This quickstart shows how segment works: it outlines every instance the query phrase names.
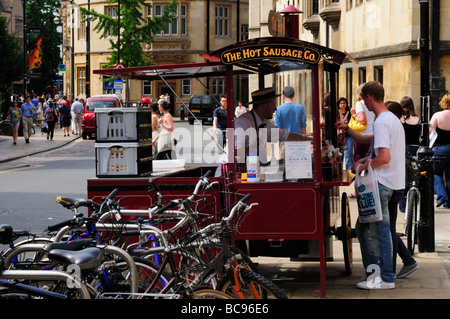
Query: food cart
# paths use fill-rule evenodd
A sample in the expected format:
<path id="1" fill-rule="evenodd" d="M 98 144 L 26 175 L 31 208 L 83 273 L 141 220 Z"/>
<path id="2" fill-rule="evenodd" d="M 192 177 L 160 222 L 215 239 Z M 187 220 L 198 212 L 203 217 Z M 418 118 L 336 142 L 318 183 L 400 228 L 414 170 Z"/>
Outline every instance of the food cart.
<path id="1" fill-rule="evenodd" d="M 343 244 L 345 271 L 350 274 L 352 267 L 352 239 L 354 235 L 351 225 L 348 199 L 345 193 L 340 194 L 339 187 L 351 185 L 351 173 L 342 169 L 337 142 L 337 132 L 335 125 L 339 114 L 336 108 L 338 71 L 347 57 L 345 53 L 314 44 L 286 37 L 263 37 L 236 43 L 202 56 L 207 62 L 94 70 L 95 74 L 127 79 L 137 79 L 149 81 L 164 81 L 168 79 L 225 77 L 227 101 L 234 101 L 234 78 L 238 75 L 248 75 L 250 83 L 257 84 L 255 89 L 275 86 L 279 94 L 283 88 L 278 77 L 280 73 L 287 72 L 290 76 L 298 78 L 296 91 L 307 112 L 309 142 L 270 143 L 271 158 L 277 169 L 274 175 L 269 169 L 261 170 L 261 180 L 253 184 L 248 180 L 236 160 L 236 151 L 230 141 L 234 139 L 234 103 L 228 103 L 228 145 L 224 146 L 228 156 L 226 175 L 212 178 L 218 182 L 219 187 L 227 196 L 216 195 L 215 204 L 218 209 L 236 200 L 232 195 L 252 193 L 252 201 L 259 204 L 245 215 L 241 222 L 238 235 L 238 244 L 251 256 L 265 256 L 315 259 L 320 262 L 320 295 L 325 296 L 326 262 L 332 258 L 332 236 L 337 236 Z M 94 200 L 99 199 L 115 188 L 119 188 L 119 195 L 131 199 L 122 204 L 131 209 L 146 209 L 154 203 L 153 195 L 148 192 L 149 180 L 155 177 L 150 170 L 144 170 L 145 174 L 141 174 L 137 171 L 130 175 L 112 174 L 87 180 L 88 197 Z M 199 177 L 208 170 L 217 168 L 218 163 L 214 166 L 183 169 L 158 176 L 155 180 L 168 199 L 180 198 L 190 194 Z M 329 92 L 330 106 L 326 111 L 323 105 L 323 96 Z M 324 122 L 325 113 L 330 114 Z"/>

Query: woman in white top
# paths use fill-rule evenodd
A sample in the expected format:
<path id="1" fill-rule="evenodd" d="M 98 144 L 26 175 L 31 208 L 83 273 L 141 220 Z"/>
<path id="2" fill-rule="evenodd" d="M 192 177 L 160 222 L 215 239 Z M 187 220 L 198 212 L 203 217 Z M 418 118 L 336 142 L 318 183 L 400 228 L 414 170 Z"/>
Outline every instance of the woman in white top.
<path id="1" fill-rule="evenodd" d="M 351 109 L 351 113 L 354 118 L 359 122 L 364 125 L 366 125 L 366 130 L 360 133 L 363 135 L 373 135 L 373 124 L 375 119 L 375 115 L 373 112 L 369 111 L 361 97 L 361 90 L 364 85 L 358 86 L 357 95 L 357 102 L 354 108 Z M 355 164 L 360 158 L 366 157 L 370 147 L 370 144 L 365 144 L 355 141 L 356 146 L 355 144 L 354 160 Z"/>
<path id="2" fill-rule="evenodd" d="M 159 123 L 161 127 L 161 134 L 165 131 L 166 131 L 170 132 L 170 136 L 172 135 L 171 134 L 174 130 L 174 124 L 172 116 L 169 111 L 170 109 L 170 105 L 166 101 L 162 101 L 159 105 L 159 110 L 162 115 L 162 116 L 159 121 Z M 157 160 L 168 159 L 172 159 L 172 158 L 171 154 L 172 150 L 165 150 L 167 151 L 158 152 L 155 159 Z"/>
<path id="3" fill-rule="evenodd" d="M 238 101 L 238 105 L 235 110 L 235 117 L 237 118 L 241 115 L 247 112 L 247 108 L 242 105 L 242 101 Z"/>

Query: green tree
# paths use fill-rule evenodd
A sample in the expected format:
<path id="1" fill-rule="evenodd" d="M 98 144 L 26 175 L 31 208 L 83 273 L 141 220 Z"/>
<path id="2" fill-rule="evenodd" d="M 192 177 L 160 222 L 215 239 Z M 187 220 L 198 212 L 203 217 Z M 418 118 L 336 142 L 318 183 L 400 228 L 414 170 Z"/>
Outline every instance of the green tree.
<path id="1" fill-rule="evenodd" d="M 60 0 L 26 0 L 26 7 L 27 12 L 26 17 L 26 23 L 29 28 L 42 28 L 43 39 L 42 42 L 42 65 L 38 70 L 41 75 L 36 78 L 30 78 L 29 91 L 33 91 L 39 94 L 45 91 L 48 86 L 54 83 L 58 76 L 58 66 L 61 62 L 61 57 L 60 46 L 62 43 L 62 37 L 61 33 L 57 32 L 57 26 L 54 22 L 54 18 L 59 15 L 59 9 L 61 5 Z"/>
<path id="2" fill-rule="evenodd" d="M 23 51 L 17 39 L 8 33 L 7 22 L 3 16 L 0 16 L 0 91 L 0 113 L 5 114 L 10 106 L 10 94 L 11 86 L 13 82 L 23 78 Z"/>
<path id="3" fill-rule="evenodd" d="M 120 44 L 119 39 L 115 40 L 110 40 L 111 48 L 111 56 L 108 64 L 104 66 L 106 68 L 115 66 L 118 62 L 118 49 L 120 45 L 120 61 L 125 67 L 148 65 L 149 63 L 148 59 L 144 57 L 142 44 L 149 44 L 153 42 L 155 33 L 164 29 L 174 16 L 173 12 L 175 12 L 177 1 L 173 0 L 164 7 L 164 14 L 160 17 L 143 17 L 144 9 L 153 7 L 144 0 L 120 0 Z M 100 38 L 104 38 L 108 36 L 118 37 L 118 19 L 99 13 L 94 10 L 89 11 L 84 8 L 80 8 L 84 18 L 88 15 L 93 15 L 97 23 L 93 29 L 100 34 Z M 110 5 L 118 4 L 118 0 L 109 0 Z"/>

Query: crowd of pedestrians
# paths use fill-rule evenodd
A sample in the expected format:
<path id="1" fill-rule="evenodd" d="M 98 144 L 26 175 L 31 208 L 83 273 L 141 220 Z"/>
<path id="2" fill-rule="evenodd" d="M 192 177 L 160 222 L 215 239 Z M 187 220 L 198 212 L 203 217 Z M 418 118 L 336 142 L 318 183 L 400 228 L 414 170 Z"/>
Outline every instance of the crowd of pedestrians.
<path id="1" fill-rule="evenodd" d="M 10 122 L 10 125 L 12 130 L 13 144 L 16 145 L 19 134 L 22 132 L 25 140 L 25 143 L 30 143 L 32 128 L 35 123 L 42 133 L 47 135 L 47 140 L 53 141 L 55 129 L 62 128 L 65 137 L 71 135 L 81 135 L 81 124 L 84 108 L 83 100 L 76 99 L 72 102 L 64 95 L 58 95 L 52 96 L 49 94 L 30 94 L 20 96 L 13 94 L 11 97 L 11 105 L 7 113 L 7 118 Z M 22 131 L 18 131 L 22 125 Z"/>

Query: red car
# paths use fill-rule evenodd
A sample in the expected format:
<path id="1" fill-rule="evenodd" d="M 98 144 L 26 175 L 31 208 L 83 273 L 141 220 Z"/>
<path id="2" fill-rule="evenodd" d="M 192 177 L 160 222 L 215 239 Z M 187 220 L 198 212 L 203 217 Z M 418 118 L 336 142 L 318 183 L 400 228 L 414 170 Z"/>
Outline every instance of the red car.
<path id="1" fill-rule="evenodd" d="M 115 95 L 97 95 L 86 99 L 84 107 L 84 112 L 82 120 L 81 128 L 82 132 L 82 138 L 86 139 L 96 133 L 96 129 L 95 114 L 94 110 L 97 108 L 113 108 L 122 107 L 122 104 L 119 98 Z"/>

